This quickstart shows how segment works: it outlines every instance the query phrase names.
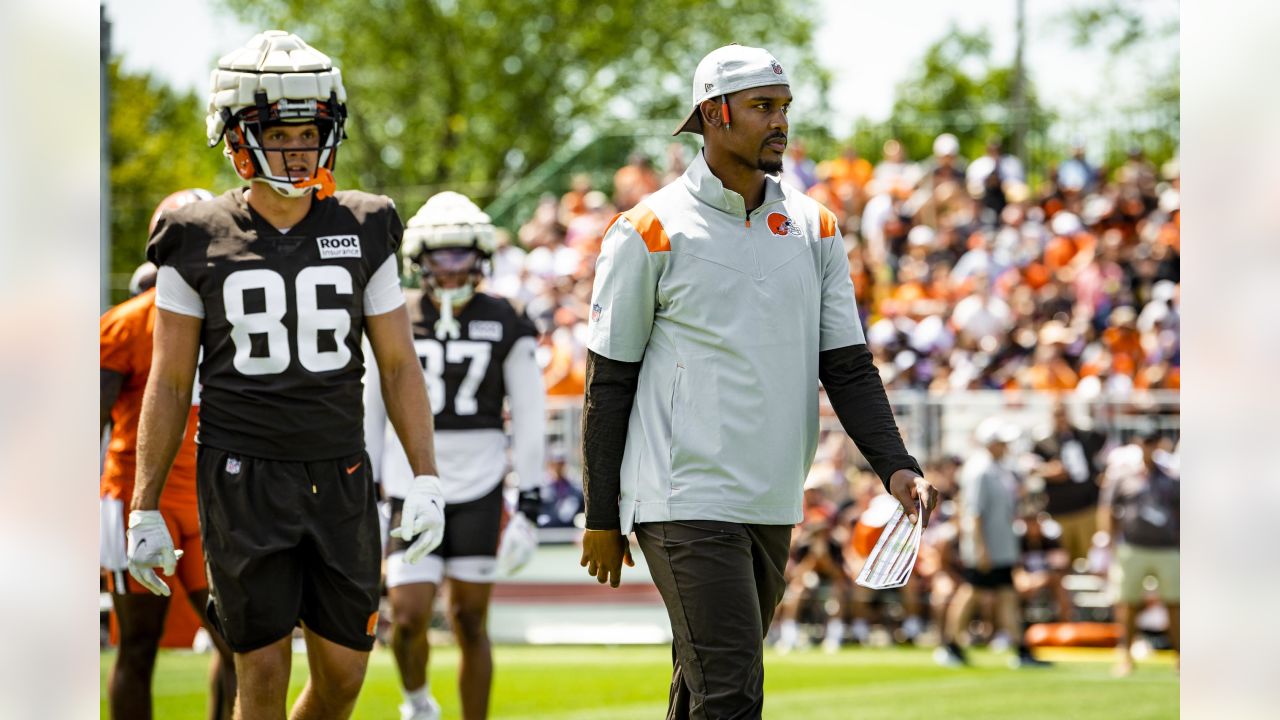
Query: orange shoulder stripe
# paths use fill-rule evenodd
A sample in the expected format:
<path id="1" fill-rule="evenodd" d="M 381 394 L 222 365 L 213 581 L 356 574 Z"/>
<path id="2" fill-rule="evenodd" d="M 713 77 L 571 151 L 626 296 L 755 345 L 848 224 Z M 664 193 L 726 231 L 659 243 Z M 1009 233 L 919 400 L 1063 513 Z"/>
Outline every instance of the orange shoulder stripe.
<path id="1" fill-rule="evenodd" d="M 671 248 L 670 240 L 656 215 L 645 204 L 639 204 L 619 215 L 626 218 L 639 234 L 650 252 L 669 252 Z"/>
<path id="2" fill-rule="evenodd" d="M 824 238 L 829 237 L 834 237 L 838 231 L 837 227 L 838 225 L 836 217 L 833 212 L 824 207 L 820 207 L 820 237 Z"/>

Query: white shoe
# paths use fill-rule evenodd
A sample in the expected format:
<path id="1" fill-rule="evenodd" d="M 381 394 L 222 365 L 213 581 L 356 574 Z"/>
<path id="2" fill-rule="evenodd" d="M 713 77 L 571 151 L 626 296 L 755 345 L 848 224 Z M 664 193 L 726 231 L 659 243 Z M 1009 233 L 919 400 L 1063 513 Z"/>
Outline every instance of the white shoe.
<path id="1" fill-rule="evenodd" d="M 913 641 L 920 635 L 924 628 L 923 624 L 920 618 L 913 615 L 906 618 L 902 625 L 902 635 L 909 641 Z"/>
<path id="2" fill-rule="evenodd" d="M 429 697 L 427 707 L 416 709 L 409 703 L 402 703 L 399 707 L 401 720 L 439 720 L 442 716 L 441 707 L 434 697 Z"/>
<path id="3" fill-rule="evenodd" d="M 1009 635 L 1003 631 L 998 631 L 992 638 L 988 644 L 989 649 L 997 653 L 1005 651 L 1009 649 L 1010 645 Z"/>

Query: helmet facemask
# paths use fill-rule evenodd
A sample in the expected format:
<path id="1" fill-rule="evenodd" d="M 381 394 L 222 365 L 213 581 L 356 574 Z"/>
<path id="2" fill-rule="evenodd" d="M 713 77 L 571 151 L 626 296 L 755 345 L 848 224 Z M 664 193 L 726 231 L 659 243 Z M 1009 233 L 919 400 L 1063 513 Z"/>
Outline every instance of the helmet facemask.
<path id="1" fill-rule="evenodd" d="M 274 103 L 268 103 L 266 93 L 259 91 L 255 96 L 255 104 L 234 113 L 224 109 L 226 154 L 231 158 L 238 173 L 242 178 L 264 183 L 285 197 L 301 197 L 318 186 L 317 197 L 322 199 L 333 193 L 332 170 L 336 160 L 337 149 L 345 135 L 344 129 L 346 110 L 333 93 L 328 101 L 281 99 Z M 278 148 L 268 148 L 264 142 L 266 132 L 276 125 L 314 124 L 318 131 L 318 141 L 313 147 L 291 144 Z M 298 178 L 287 170 L 289 157 L 297 152 L 318 154 L 315 167 L 307 176 Z M 285 175 L 272 175 L 270 154 L 277 154 Z"/>
<path id="2" fill-rule="evenodd" d="M 483 279 L 485 259 L 477 249 L 465 247 L 445 247 L 426 251 L 420 256 L 418 263 L 424 284 L 440 307 L 441 316 L 435 327 L 437 337 L 442 340 L 459 337 L 459 327 L 453 315 L 471 300 L 479 283 Z"/>

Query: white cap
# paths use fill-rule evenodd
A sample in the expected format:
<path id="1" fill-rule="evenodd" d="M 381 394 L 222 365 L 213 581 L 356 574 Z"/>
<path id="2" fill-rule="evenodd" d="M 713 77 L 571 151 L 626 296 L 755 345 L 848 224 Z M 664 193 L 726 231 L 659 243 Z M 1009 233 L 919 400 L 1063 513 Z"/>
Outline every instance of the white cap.
<path id="1" fill-rule="evenodd" d="M 995 442 L 1007 444 L 1017 439 L 1021 433 L 1018 427 L 998 417 L 990 417 L 979 424 L 975 432 L 975 437 L 978 442 L 984 445 L 989 445 Z"/>
<path id="2" fill-rule="evenodd" d="M 751 88 L 774 85 L 789 85 L 789 81 L 782 67 L 769 51 L 763 49 L 732 44 L 712 51 L 700 61 L 694 73 L 691 96 L 692 109 L 672 135 L 677 135 L 685 131 L 701 134 L 702 130 L 698 107 L 705 100 Z"/>
<path id="3" fill-rule="evenodd" d="M 935 231 L 930 227 L 926 225 L 916 225 L 908 233 L 907 239 L 909 246 L 928 246 L 933 243 L 935 236 Z"/>
<path id="4" fill-rule="evenodd" d="M 1072 213 L 1065 211 L 1060 211 L 1053 216 L 1051 223 L 1051 228 L 1054 234 L 1060 236 L 1066 236 L 1073 235 L 1080 232 L 1084 229 L 1079 217 Z"/>
<path id="5" fill-rule="evenodd" d="M 933 154 L 937 157 L 958 155 L 959 149 L 958 139 L 952 133 L 943 133 L 935 138 L 933 145 Z"/>

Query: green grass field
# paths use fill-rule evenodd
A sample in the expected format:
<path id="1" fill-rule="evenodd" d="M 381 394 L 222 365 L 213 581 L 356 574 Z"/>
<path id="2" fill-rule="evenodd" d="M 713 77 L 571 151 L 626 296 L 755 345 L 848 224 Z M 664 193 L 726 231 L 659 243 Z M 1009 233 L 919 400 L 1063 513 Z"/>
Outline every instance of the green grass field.
<path id="1" fill-rule="evenodd" d="M 1051 669 L 1018 671 L 1006 668 L 1007 655 L 975 650 L 973 669 L 937 668 L 926 649 L 847 649 L 832 656 L 814 650 L 781 656 L 769 651 L 766 661 L 766 718 L 934 720 L 939 717 L 999 719 L 1072 718 L 1135 720 L 1178 717 L 1178 679 L 1167 657 L 1147 661 L 1129 678 L 1115 679 L 1109 675 L 1110 651 L 1080 651 L 1044 655 L 1060 662 Z M 567 647 L 503 646 L 495 649 L 496 669 L 491 718 L 554 718 L 566 720 L 648 720 L 664 716 L 669 670 L 669 649 L 662 647 Z M 162 651 L 155 679 L 155 718 L 203 718 L 208 657 L 180 651 Z M 396 720 L 400 695 L 391 653 L 379 648 L 372 656 L 369 671 L 354 717 L 363 720 Z M 455 691 L 457 650 L 445 646 L 432 652 L 432 687 L 448 718 L 459 717 Z M 296 697 L 306 678 L 305 655 L 295 655 L 290 698 Z M 109 652 L 101 654 L 102 717 L 107 717 L 106 678 L 115 656 Z"/>

